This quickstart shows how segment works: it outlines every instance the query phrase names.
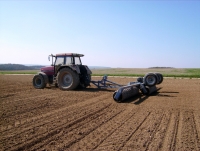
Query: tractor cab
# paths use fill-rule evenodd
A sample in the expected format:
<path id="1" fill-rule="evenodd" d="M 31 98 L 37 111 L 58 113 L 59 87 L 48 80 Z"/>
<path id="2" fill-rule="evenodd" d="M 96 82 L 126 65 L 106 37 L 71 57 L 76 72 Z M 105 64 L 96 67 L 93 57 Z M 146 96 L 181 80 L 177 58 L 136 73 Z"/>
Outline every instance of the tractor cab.
<path id="1" fill-rule="evenodd" d="M 84 56 L 83 54 L 71 53 L 61 53 L 63 54 L 58 54 L 54 55 L 52 54 L 48 56 L 49 62 L 51 59 L 52 63 L 51 66 L 49 66 L 41 68 L 41 72 L 43 72 L 47 74 L 48 75 L 54 75 L 54 74 L 56 75 L 59 69 L 63 66 L 72 66 L 72 67 L 76 65 L 82 66 L 80 65 L 82 65 L 81 58 L 79 58 Z"/>

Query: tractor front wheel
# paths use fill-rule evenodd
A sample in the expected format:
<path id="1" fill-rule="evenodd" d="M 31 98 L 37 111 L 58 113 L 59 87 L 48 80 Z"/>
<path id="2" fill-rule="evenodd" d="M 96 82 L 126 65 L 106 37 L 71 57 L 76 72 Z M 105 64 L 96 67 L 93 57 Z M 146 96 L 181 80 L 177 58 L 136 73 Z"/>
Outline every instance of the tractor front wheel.
<path id="1" fill-rule="evenodd" d="M 33 86 L 37 89 L 43 89 L 46 85 L 45 81 L 43 77 L 44 76 L 37 74 L 39 75 L 35 75 L 33 78 L 33 82 L 32 80 Z"/>
<path id="2" fill-rule="evenodd" d="M 58 74 L 58 80 L 57 78 L 58 83 L 58 87 L 62 90 L 72 90 L 76 89 L 80 82 L 79 77 L 80 76 L 69 68 L 64 68 L 60 70 Z"/>

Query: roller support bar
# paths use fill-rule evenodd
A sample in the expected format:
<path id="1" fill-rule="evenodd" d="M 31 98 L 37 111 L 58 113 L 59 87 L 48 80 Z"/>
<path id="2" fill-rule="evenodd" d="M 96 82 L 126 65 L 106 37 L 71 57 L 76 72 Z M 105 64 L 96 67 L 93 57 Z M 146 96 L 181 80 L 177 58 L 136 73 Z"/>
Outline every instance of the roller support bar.
<path id="1" fill-rule="evenodd" d="M 98 81 L 90 81 L 90 82 L 99 88 L 105 89 L 108 88 L 118 88 L 124 86 L 119 84 L 118 84 L 114 82 L 107 80 L 107 76 L 103 76 L 102 80 Z"/>

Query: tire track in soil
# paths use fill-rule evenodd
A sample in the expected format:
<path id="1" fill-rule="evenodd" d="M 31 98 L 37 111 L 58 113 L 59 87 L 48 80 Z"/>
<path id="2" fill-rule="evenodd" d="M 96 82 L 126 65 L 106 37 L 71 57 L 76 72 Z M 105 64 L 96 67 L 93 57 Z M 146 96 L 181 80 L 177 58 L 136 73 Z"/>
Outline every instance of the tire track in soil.
<path id="1" fill-rule="evenodd" d="M 151 114 L 151 112 L 147 111 L 139 110 L 137 113 L 137 111 L 132 115 L 136 115 L 135 119 L 134 116 L 133 116 L 127 120 L 119 127 L 105 139 L 101 143 L 95 150 L 121 150 L 122 148 L 130 138 L 140 127 L 148 118 Z"/>
<path id="2" fill-rule="evenodd" d="M 47 139 L 51 139 L 53 138 L 65 129 L 71 128 L 70 127 L 75 125 L 76 127 L 74 128 L 77 128 L 77 124 L 82 121 L 88 118 L 90 118 L 90 116 L 95 115 L 99 112 L 100 112 L 109 106 L 110 105 L 106 106 L 105 107 L 100 109 L 95 112 L 88 114 L 80 118 L 78 118 L 78 119 L 67 124 L 68 123 L 64 123 L 64 125 L 59 125 L 59 127 L 53 128 L 55 129 L 49 131 L 45 133 L 40 134 L 40 136 L 37 135 L 36 139 L 34 138 L 29 139 L 31 140 L 26 141 L 22 144 L 18 145 L 16 149 L 13 150 L 37 150 L 39 148 L 35 148 L 35 146 L 41 146 L 41 143 L 45 142 L 46 139 L 48 143 L 50 141 Z M 56 138 L 58 138 L 57 136 Z M 13 149 L 13 147 L 11 148 Z"/>
<path id="3" fill-rule="evenodd" d="M 194 121 L 196 129 L 197 139 L 197 147 L 199 151 L 200 149 L 200 115 L 196 112 L 193 113 L 194 119 Z"/>
<path id="4" fill-rule="evenodd" d="M 197 126 L 195 122 L 195 119 L 193 111 L 188 110 L 186 111 L 181 112 L 182 114 L 181 120 L 182 126 L 180 133 L 181 134 L 177 137 L 180 139 L 178 144 L 180 145 L 175 148 L 178 150 L 200 150 L 199 145 L 199 139 L 197 130 Z"/>
<path id="5" fill-rule="evenodd" d="M 91 133 L 86 136 L 79 141 L 74 144 L 68 148 L 71 150 L 94 150 L 106 139 L 111 135 L 120 127 L 124 124 L 123 123 L 131 118 L 135 115 L 134 110 L 136 108 L 130 107 L 125 109 L 126 108 L 120 109 L 123 111 L 118 114 L 111 120 L 110 120 L 105 123 L 104 123 L 98 127 Z"/>
<path id="6" fill-rule="evenodd" d="M 132 150 L 133 148 L 137 150 L 148 150 L 149 145 L 152 141 L 153 138 L 159 127 L 164 115 L 162 112 L 163 111 L 152 111 L 150 115 L 139 125 L 134 125 L 138 127 L 139 128 L 135 129 L 123 145 L 123 146 L 120 147 L 119 150 Z"/>
<path id="7" fill-rule="evenodd" d="M 77 102 L 85 101 L 85 96 L 84 98 L 78 97 L 82 95 L 81 94 L 77 94 L 77 92 L 75 92 L 74 97 L 66 100 L 66 96 L 68 96 L 68 94 L 66 94 L 66 92 L 61 91 L 63 92 L 47 95 L 47 94 L 34 97 L 28 98 L 30 99 L 24 98 L 25 99 L 20 99 L 20 102 L 16 102 L 5 105 L 4 104 L 0 107 L 1 111 L 0 112 L 1 118 L 5 119 L 8 121 L 4 124 L 2 123 L 3 121 L 3 119 L 0 123 L 2 125 L 6 125 L 11 121 L 15 120 L 22 117 L 27 118 L 27 114 L 28 112 L 31 113 L 32 115 L 41 113 L 38 111 L 41 110 L 41 112 L 44 112 L 46 108 L 47 111 L 60 107 L 58 106 L 61 106 L 66 104 L 70 105 Z M 56 100 L 60 95 L 63 96 L 59 98 L 60 101 L 55 104 L 53 100 Z M 14 125 L 14 123 L 12 123 L 9 125 L 12 127 L 11 125 Z M 90 96 L 86 96 L 87 99 Z M 65 96 L 62 95 L 65 94 Z M 30 114 L 28 115 L 31 116 Z"/>
<path id="8" fill-rule="evenodd" d="M 41 93 L 42 89 L 41 91 L 38 91 L 38 93 L 34 93 L 26 94 L 22 96 L 21 94 L 20 96 L 21 91 L 19 94 L 19 96 L 15 96 L 12 98 L 8 98 L 10 99 L 6 98 L 3 102 L 2 100 L 2 105 L 10 105 L 12 103 L 19 103 L 25 100 L 34 100 L 46 97 L 49 97 L 50 98 L 54 96 L 56 97 L 62 94 L 67 94 L 66 90 L 65 92 L 58 90 L 60 91 L 52 92 L 52 91 L 49 93 L 47 94 L 46 92 L 48 91 L 42 91 L 45 93 Z M 24 104 L 23 102 L 22 106 Z M 35 92 L 37 92 L 36 90 Z M 18 97 L 20 98 L 17 98 Z"/>
<path id="9" fill-rule="evenodd" d="M 31 85 L 30 87 L 28 83 L 26 87 L 23 85 L 15 85 L 12 87 L 13 86 L 8 86 L 8 87 L 4 89 L 5 88 L 0 89 L 2 94 L 6 93 L 10 94 L 8 93 L 19 92 L 24 92 L 24 90 L 31 89 L 32 89 Z M 9 92 L 7 91 L 9 88 Z"/>
<path id="10" fill-rule="evenodd" d="M 148 150 L 157 151 L 162 149 L 163 143 L 164 137 L 165 139 L 166 132 L 168 128 L 170 122 L 170 118 L 171 114 L 170 112 L 166 111 L 164 114 L 159 126 L 157 130 L 154 134 L 154 136 L 151 141 L 149 145 L 148 144 L 148 149 L 145 150 Z"/>
<path id="11" fill-rule="evenodd" d="M 85 101 L 87 102 L 80 102 L 77 104 L 69 106 L 65 106 L 61 108 L 55 110 L 47 113 L 43 113 L 42 115 L 35 116 L 30 118 L 25 117 L 27 118 L 23 119 L 23 118 L 14 122 L 16 123 L 12 125 L 8 125 L 7 127 L 2 127 L 1 125 L 1 129 L 0 134 L 10 133 L 13 129 L 18 130 L 16 131 L 21 133 L 23 132 L 19 130 L 26 126 L 26 129 L 29 129 L 29 127 L 31 128 L 34 123 L 38 123 L 37 125 L 37 126 L 41 126 L 39 124 L 45 121 L 44 120 L 44 119 L 48 119 L 48 121 L 47 123 L 54 121 L 55 118 L 58 119 L 62 118 L 64 116 L 69 115 L 67 116 L 75 114 L 77 112 L 79 112 L 90 106 L 92 107 L 93 106 L 91 105 L 96 106 L 94 105 L 99 103 L 95 100 L 94 102 L 94 99 L 100 100 L 98 99 L 104 99 L 108 97 L 108 95 L 107 94 Z M 77 106 L 79 106 L 82 110 L 76 110 Z M 69 112 L 66 112 L 67 111 Z"/>
<path id="12" fill-rule="evenodd" d="M 102 114 L 101 114 L 97 117 L 96 118 L 90 117 L 91 118 L 87 120 L 89 121 L 84 121 L 84 123 L 79 123 L 79 124 L 64 130 L 63 131 L 61 134 L 51 137 L 50 140 L 45 140 L 45 143 L 39 147 L 37 148 L 35 147 L 30 149 L 33 150 L 37 149 L 44 150 L 74 150 L 70 147 L 75 144 L 75 145 L 80 141 L 86 137 L 90 134 L 94 132 L 97 128 L 111 120 L 120 114 L 123 111 L 116 108 L 117 104 L 109 106 Z M 39 144 L 36 144 L 36 146 L 39 146 Z M 112 110 L 112 112 L 109 111 Z"/>
<path id="13" fill-rule="evenodd" d="M 18 103 L 10 103 L 12 104 L 5 106 L 4 104 L 1 108 L 0 106 L 1 112 L 1 118 L 4 119 L 6 119 L 6 123 L 5 121 L 3 125 L 3 120 L 0 123 L 2 126 L 6 124 L 7 125 L 11 128 L 11 127 L 15 126 L 15 122 L 14 124 L 13 121 L 20 118 L 20 119 L 24 118 L 27 119 L 27 116 L 34 116 L 34 114 L 40 114 L 40 112 L 44 112 L 46 108 L 48 110 L 52 110 L 52 108 L 53 104 L 55 108 L 56 105 L 50 100 L 55 99 L 57 98 L 54 95 L 53 97 L 44 95 L 45 97 L 42 96 L 35 99 L 34 98 L 27 100 L 24 99 L 22 102 Z M 12 121 L 12 123 L 9 122 Z M 39 98 L 41 99 L 38 99 Z"/>
<path id="14" fill-rule="evenodd" d="M 2 107 L 7 108 L 5 107 L 10 107 L 10 105 L 14 105 L 15 103 L 18 107 L 22 107 L 30 102 L 34 102 L 38 100 L 39 103 L 40 101 L 40 99 L 45 99 L 43 98 L 50 99 L 57 98 L 58 96 L 62 96 L 64 95 L 65 97 L 69 95 L 70 95 L 70 96 L 74 94 L 75 97 L 73 98 L 81 98 L 82 94 L 81 96 L 82 92 L 80 95 L 79 91 L 64 91 L 64 92 L 59 90 L 59 91 L 54 92 L 50 91 L 50 93 L 46 94 L 48 93 L 45 93 L 49 91 L 44 91 L 44 93 L 42 93 L 38 91 L 38 93 L 34 93 L 26 94 L 22 96 L 21 94 L 18 96 L 11 95 L 12 97 L 8 99 L 9 98 L 7 98 L 3 100 L 1 100 L 1 103 L 0 103 Z M 90 98 L 90 96 L 87 97 L 87 96 L 88 95 L 84 96 L 84 99 Z"/>
<path id="15" fill-rule="evenodd" d="M 173 111 L 171 113 L 170 111 L 170 116 L 168 125 L 167 126 L 167 127 L 163 141 L 161 148 L 161 150 L 166 150 L 171 151 L 169 150 L 173 150 L 177 149 L 175 148 L 178 130 L 180 116 L 180 112 L 178 110 L 177 112 Z"/>
<path id="16" fill-rule="evenodd" d="M 87 118 L 89 114 L 95 114 L 104 109 L 111 105 L 110 104 L 105 102 L 105 101 L 100 103 L 98 102 L 99 98 L 108 98 L 108 94 L 95 98 L 94 98 L 84 103 L 83 102 L 78 105 L 74 105 L 71 109 L 70 107 L 66 108 L 60 109 L 57 111 L 50 113 L 45 116 L 38 117 L 39 121 L 33 121 L 29 123 L 28 128 L 26 124 L 18 127 L 18 131 L 16 127 L 13 136 L 11 133 L 9 136 L 9 132 L 13 133 L 13 131 L 11 130 L 4 133 L 3 134 L 5 136 L 2 141 L 1 139 L 1 144 L 3 144 L 6 146 L 10 146 L 6 149 L 10 148 L 16 148 L 12 150 L 22 149 L 27 146 L 31 147 L 30 146 L 36 144 L 33 142 L 38 142 L 39 139 L 40 141 L 44 139 L 48 136 L 50 137 L 52 135 L 58 132 L 62 129 L 70 126 L 77 123 L 77 118 L 79 122 L 83 119 Z M 69 114 L 66 109 L 72 110 Z M 66 112 L 64 115 L 62 114 L 65 110 Z M 50 118 L 46 118 L 52 116 L 50 115 L 54 116 L 49 119 Z M 80 109 L 78 109 L 82 107 L 84 108 Z M 75 110 L 74 112 L 73 110 L 74 108 Z M 58 116 L 59 118 L 55 118 Z M 57 112 L 57 114 L 54 113 Z M 26 144 L 28 145 L 23 145 Z"/>

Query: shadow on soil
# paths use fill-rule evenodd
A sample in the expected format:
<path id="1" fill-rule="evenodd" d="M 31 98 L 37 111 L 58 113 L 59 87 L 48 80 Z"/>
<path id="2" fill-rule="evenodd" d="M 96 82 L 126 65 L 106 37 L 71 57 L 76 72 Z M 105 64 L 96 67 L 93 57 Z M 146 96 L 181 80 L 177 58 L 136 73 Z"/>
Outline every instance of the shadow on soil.
<path id="1" fill-rule="evenodd" d="M 111 89 L 106 89 L 92 88 L 78 88 L 74 90 L 70 90 L 73 91 L 79 91 L 92 92 L 106 91 L 109 92 L 114 92 L 117 90 Z M 45 89 L 58 90 L 59 90 L 59 88 L 54 86 L 50 86 L 52 87 L 45 87 Z"/>
<path id="2" fill-rule="evenodd" d="M 80 91 L 91 92 L 96 92 L 103 91 L 110 92 L 114 92 L 117 90 L 113 89 L 106 89 L 92 88 L 87 88 L 83 89 L 85 88 L 79 88 L 81 89 L 77 89 L 76 91 Z"/>

